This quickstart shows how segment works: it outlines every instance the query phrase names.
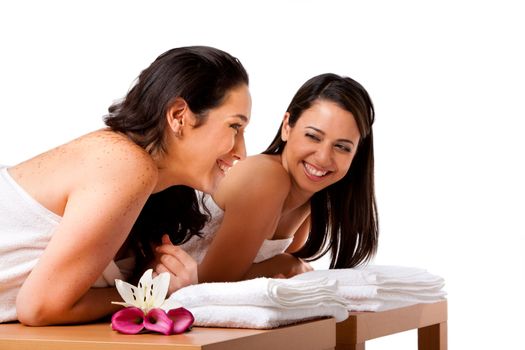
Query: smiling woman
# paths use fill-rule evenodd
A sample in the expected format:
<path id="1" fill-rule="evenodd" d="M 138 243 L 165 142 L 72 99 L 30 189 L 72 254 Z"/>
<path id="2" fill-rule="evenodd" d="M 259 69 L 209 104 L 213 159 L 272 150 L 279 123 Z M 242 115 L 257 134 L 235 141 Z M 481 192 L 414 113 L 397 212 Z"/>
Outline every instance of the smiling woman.
<path id="1" fill-rule="evenodd" d="M 196 46 L 176 48 L 162 54 L 142 72 L 123 100 L 111 106 L 105 120 L 107 128 L 93 132 L 11 167 L 0 167 L 0 322 L 17 320 L 30 325 L 76 323 L 98 319 L 117 310 L 109 301 L 118 299 L 114 284 L 115 278 L 130 280 L 135 258 L 138 268 L 143 267 L 143 253 L 161 240 L 155 235 L 136 237 L 136 227 L 143 225 L 144 206 L 152 194 L 167 191 L 177 194 L 171 200 L 179 210 L 172 213 L 170 205 L 158 211 L 174 221 L 171 232 L 182 236 L 197 231 L 204 225 L 205 217 L 199 212 L 193 188 L 213 194 L 227 167 L 245 156 L 243 131 L 250 118 L 251 102 L 248 86 L 248 75 L 239 61 L 227 53 L 211 47 Z M 169 292 L 197 281 L 196 262 L 179 248 L 170 246 L 170 259 L 163 262 L 170 271 Z"/>
<path id="2" fill-rule="evenodd" d="M 231 281 L 262 276 L 272 277 L 276 276 L 287 277 L 310 270 L 309 261 L 318 259 L 330 251 L 332 257 L 331 268 L 353 267 L 368 261 L 377 249 L 378 229 L 374 189 L 374 166 L 372 125 L 374 121 L 373 104 L 366 90 L 353 79 L 332 74 L 322 74 L 307 81 L 294 96 L 285 114 L 281 127 L 268 149 L 262 154 L 249 157 L 232 167 L 207 204 L 212 211 L 213 219 L 204 230 L 204 237 L 193 237 L 181 246 L 199 262 L 199 281 Z M 169 255 L 167 244 L 160 247 L 160 252 Z"/>

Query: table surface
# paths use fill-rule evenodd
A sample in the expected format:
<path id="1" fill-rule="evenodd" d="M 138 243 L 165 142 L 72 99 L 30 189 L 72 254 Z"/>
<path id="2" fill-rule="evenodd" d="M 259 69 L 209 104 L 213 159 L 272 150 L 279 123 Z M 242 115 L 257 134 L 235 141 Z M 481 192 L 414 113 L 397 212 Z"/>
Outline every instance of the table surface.
<path id="1" fill-rule="evenodd" d="M 201 349 L 205 350 L 240 349 L 260 350 L 258 349 L 333 349 L 335 345 L 335 322 L 334 318 L 328 318 L 267 330 L 220 328 L 209 328 L 195 327 L 190 331 L 183 334 L 167 336 L 155 334 L 124 335 L 113 331 L 108 323 L 102 323 L 82 325 L 39 327 L 27 327 L 18 323 L 0 324 L 0 349 L 4 350 L 19 349 L 57 350 L 68 349 L 120 350 L 151 349 L 182 349 L 186 350 Z"/>
<path id="2" fill-rule="evenodd" d="M 434 343 L 434 337 L 443 345 L 439 349 L 446 349 L 447 300 L 431 304 L 419 304 L 397 309 L 379 312 L 351 312 L 347 320 L 336 324 L 333 318 L 321 319 L 268 330 L 194 327 L 191 331 L 180 335 L 165 336 L 157 334 L 124 335 L 113 331 L 108 323 L 102 323 L 79 325 L 40 327 L 27 327 L 18 323 L 0 324 L 0 350 L 18 350 L 22 349 L 39 350 L 88 350 L 142 350 L 146 349 L 221 350 L 238 350 L 242 349 L 257 350 L 269 349 L 276 350 L 284 349 L 297 350 L 333 349 L 336 345 L 342 348 L 348 344 L 364 344 L 367 340 L 412 329 L 419 329 L 440 324 L 444 326 L 437 329 L 438 334 L 432 336 L 430 341 Z"/>

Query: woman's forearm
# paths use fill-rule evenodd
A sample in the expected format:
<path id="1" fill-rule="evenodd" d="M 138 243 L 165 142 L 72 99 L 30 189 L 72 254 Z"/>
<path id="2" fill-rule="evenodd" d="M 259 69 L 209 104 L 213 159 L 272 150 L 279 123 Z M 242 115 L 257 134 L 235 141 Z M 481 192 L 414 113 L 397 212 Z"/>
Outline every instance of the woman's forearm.
<path id="1" fill-rule="evenodd" d="M 92 288 L 70 308 L 65 310 L 54 309 L 52 305 L 44 305 L 36 303 L 34 308 L 27 307 L 21 308 L 17 308 L 18 317 L 21 322 L 30 326 L 41 326 L 63 324 L 83 323 L 97 320 L 109 315 L 123 307 L 119 305 L 112 304 L 111 301 L 123 301 L 116 289 L 114 288 Z"/>

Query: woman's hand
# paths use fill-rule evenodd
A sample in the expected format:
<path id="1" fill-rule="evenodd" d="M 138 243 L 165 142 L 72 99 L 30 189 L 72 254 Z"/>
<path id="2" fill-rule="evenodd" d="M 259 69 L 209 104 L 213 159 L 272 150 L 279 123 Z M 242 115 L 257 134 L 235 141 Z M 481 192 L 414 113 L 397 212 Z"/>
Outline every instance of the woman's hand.
<path id="1" fill-rule="evenodd" d="M 311 271 L 313 270 L 312 266 L 307 262 L 300 258 L 298 258 L 290 254 L 286 253 L 282 253 L 273 258 L 278 259 L 278 264 L 282 267 L 282 271 L 277 274 L 274 278 L 280 277 L 283 278 L 290 278 L 296 275 Z"/>
<path id="2" fill-rule="evenodd" d="M 170 283 L 168 291 L 168 295 L 181 288 L 189 285 L 198 283 L 198 273 L 197 262 L 181 248 L 172 244 L 168 235 L 165 234 L 162 238 L 162 245 L 156 248 L 156 253 L 158 256 L 156 260 L 158 262 L 155 267 L 155 272 L 158 274 L 164 272 L 170 273 Z"/>
<path id="3" fill-rule="evenodd" d="M 294 256 L 288 253 L 282 253 L 259 263 L 254 263 L 243 279 L 249 279 L 259 277 L 282 278 L 289 278 L 299 274 L 313 270 L 310 264 L 301 259 Z"/>

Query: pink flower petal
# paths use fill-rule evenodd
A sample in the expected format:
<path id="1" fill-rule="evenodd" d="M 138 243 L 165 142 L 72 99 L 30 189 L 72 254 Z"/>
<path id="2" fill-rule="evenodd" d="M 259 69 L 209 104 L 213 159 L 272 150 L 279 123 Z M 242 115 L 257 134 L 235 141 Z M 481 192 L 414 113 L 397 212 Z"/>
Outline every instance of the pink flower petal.
<path id="1" fill-rule="evenodd" d="M 128 334 L 136 334 L 141 331 L 144 327 L 144 314 L 142 310 L 138 308 L 134 307 L 128 307 L 120 310 L 114 313 L 111 319 L 111 325 L 112 329 L 121 333 Z"/>
<path id="2" fill-rule="evenodd" d="M 165 311 L 159 308 L 152 308 L 147 314 L 144 321 L 144 325 L 146 329 L 164 334 L 165 335 L 171 335 L 174 322 L 166 315 Z"/>
<path id="3" fill-rule="evenodd" d="M 182 333 L 186 331 L 191 327 L 194 322 L 194 317 L 192 313 L 188 310 L 182 307 L 179 308 L 168 310 L 167 316 L 174 321 L 172 332 L 172 334 L 178 334 Z"/>

